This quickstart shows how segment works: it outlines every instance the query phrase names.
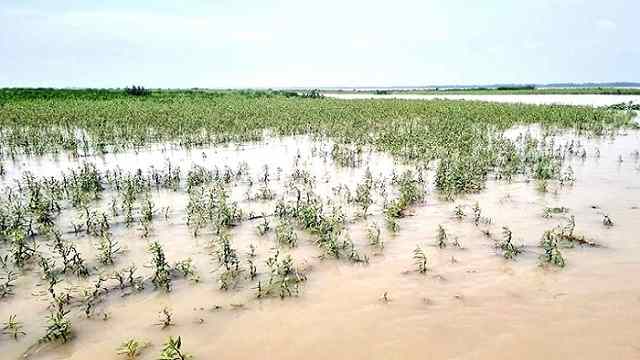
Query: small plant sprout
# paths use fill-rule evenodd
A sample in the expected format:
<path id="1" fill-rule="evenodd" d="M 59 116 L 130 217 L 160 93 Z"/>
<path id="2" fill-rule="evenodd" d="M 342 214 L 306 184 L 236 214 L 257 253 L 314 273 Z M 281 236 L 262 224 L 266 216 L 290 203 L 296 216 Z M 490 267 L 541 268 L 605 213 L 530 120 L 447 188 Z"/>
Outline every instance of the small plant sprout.
<path id="1" fill-rule="evenodd" d="M 249 273 L 248 278 L 251 280 L 255 279 L 257 275 L 257 268 L 252 259 L 247 259 L 247 264 L 249 269 Z"/>
<path id="2" fill-rule="evenodd" d="M 446 248 L 447 244 L 446 242 L 447 240 L 447 235 L 446 231 L 442 225 L 439 225 L 437 230 L 436 239 L 436 245 L 440 248 Z"/>
<path id="3" fill-rule="evenodd" d="M 160 355 L 159 360 L 186 360 L 192 358 L 192 355 L 186 353 L 181 349 L 182 345 L 181 338 L 179 335 L 177 338 L 169 337 L 168 341 L 164 345 L 163 349 Z"/>
<path id="4" fill-rule="evenodd" d="M 122 343 L 117 349 L 117 354 L 129 360 L 137 358 L 142 352 L 146 348 L 151 344 L 148 342 L 142 342 L 132 338 Z"/>
<path id="5" fill-rule="evenodd" d="M 257 232 L 259 236 L 262 236 L 269 232 L 271 228 L 267 217 L 264 213 L 262 216 L 263 221 L 257 227 Z"/>
<path id="6" fill-rule="evenodd" d="M 478 226 L 480 222 L 481 218 L 481 209 L 478 202 L 476 202 L 473 207 L 473 221 L 475 226 Z"/>
<path id="7" fill-rule="evenodd" d="M 163 308 L 159 313 L 159 322 L 155 324 L 159 326 L 163 329 L 164 329 L 170 326 L 174 326 L 173 319 L 173 313 L 167 307 L 163 307 Z"/>
<path id="8" fill-rule="evenodd" d="M 422 248 L 418 245 L 414 250 L 413 253 L 413 258 L 418 272 L 423 274 L 430 270 L 427 268 L 428 263 L 428 259 L 425 252 L 424 252 Z"/>
<path id="9" fill-rule="evenodd" d="M 463 249 L 463 246 L 461 242 L 460 242 L 458 237 L 457 236 L 453 238 L 452 245 L 453 246 L 459 249 Z"/>
<path id="10" fill-rule="evenodd" d="M 251 258 L 255 258 L 257 256 L 256 252 L 256 248 L 254 244 L 250 244 L 249 247 L 249 253 L 248 251 L 247 256 Z"/>
<path id="11" fill-rule="evenodd" d="M 22 335 L 26 335 L 26 332 L 22 331 L 23 326 L 20 322 L 16 320 L 16 315 L 12 313 L 7 321 L 3 323 L 2 333 L 11 337 L 15 340 Z"/>
<path id="12" fill-rule="evenodd" d="M 610 217 L 607 214 L 603 214 L 603 219 L 602 221 L 603 225 L 608 226 L 606 227 L 611 227 L 615 224 L 614 223 Z"/>
<path id="13" fill-rule="evenodd" d="M 457 205 L 455 208 L 455 212 L 454 213 L 455 217 L 459 220 L 461 220 L 464 218 L 465 214 L 462 206 L 461 205 Z"/>

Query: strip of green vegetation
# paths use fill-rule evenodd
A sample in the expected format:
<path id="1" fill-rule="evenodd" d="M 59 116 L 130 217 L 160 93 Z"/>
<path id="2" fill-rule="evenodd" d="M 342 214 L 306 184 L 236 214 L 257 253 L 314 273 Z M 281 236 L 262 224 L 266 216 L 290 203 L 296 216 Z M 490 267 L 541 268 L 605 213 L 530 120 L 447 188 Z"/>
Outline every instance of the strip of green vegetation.
<path id="1" fill-rule="evenodd" d="M 546 127 L 566 128 L 597 134 L 604 134 L 613 129 L 633 125 L 629 114 L 610 110 L 568 106 L 547 106 L 460 101 L 358 100 L 341 100 L 268 91 L 154 91 L 145 96 L 128 96 L 124 91 L 100 90 L 0 90 L 0 155 L 11 158 L 20 153 L 37 154 L 65 151 L 80 155 L 110 152 L 162 142 L 170 142 L 187 148 L 232 141 L 254 141 L 262 138 L 266 129 L 277 135 L 309 134 L 334 138 L 339 142 L 371 145 L 375 148 L 403 158 L 425 161 L 441 160 L 437 182 L 439 188 L 454 192 L 480 190 L 488 173 L 494 167 L 505 166 L 504 159 L 516 156 L 513 144 L 501 136 L 502 131 L 515 125 L 540 124 Z"/>

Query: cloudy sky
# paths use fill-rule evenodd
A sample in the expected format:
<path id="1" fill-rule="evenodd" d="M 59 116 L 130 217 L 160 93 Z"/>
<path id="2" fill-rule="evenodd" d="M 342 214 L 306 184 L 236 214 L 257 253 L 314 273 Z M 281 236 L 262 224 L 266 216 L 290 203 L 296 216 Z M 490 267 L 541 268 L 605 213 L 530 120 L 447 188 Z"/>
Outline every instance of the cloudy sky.
<path id="1" fill-rule="evenodd" d="M 135 83 L 154 87 L 416 86 L 430 84 L 534 83 L 605 81 L 640 81 L 640 49 L 638 45 L 640 0 L 546 0 L 524 1 L 500 0 L 397 0 L 393 1 L 359 0 L 298 0 L 132 1 L 2 0 L 0 4 L 0 86 L 105 87 L 121 87 Z"/>

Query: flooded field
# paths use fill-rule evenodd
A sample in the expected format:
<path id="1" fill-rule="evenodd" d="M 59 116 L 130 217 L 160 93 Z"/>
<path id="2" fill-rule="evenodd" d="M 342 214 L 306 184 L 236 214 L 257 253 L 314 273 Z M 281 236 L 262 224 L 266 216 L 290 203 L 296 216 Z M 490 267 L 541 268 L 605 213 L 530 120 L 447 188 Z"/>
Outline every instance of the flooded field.
<path id="1" fill-rule="evenodd" d="M 0 345 L 3 359 L 184 359 L 188 353 L 197 359 L 298 358 L 506 359 L 633 358 L 640 356 L 640 283 L 634 279 L 640 268 L 640 248 L 635 231 L 640 210 L 640 131 L 630 110 L 584 106 L 547 106 L 469 101 L 345 100 L 278 92 L 159 91 L 135 96 L 111 90 L 25 90 L 0 90 Z"/>
<path id="2" fill-rule="evenodd" d="M 546 105 L 556 104 L 565 105 L 596 106 L 594 107 L 608 106 L 621 103 L 627 103 L 632 102 L 636 104 L 640 103 L 640 96 L 636 95 L 616 95 L 584 94 L 548 94 L 526 95 L 514 95 L 510 94 L 500 95 L 489 94 L 485 95 L 463 94 L 440 94 L 436 95 L 418 94 L 391 94 L 387 95 L 365 94 L 347 94 L 331 93 L 326 96 L 341 99 L 394 99 L 417 100 L 432 100 L 436 99 L 459 100 L 487 101 L 505 103 L 539 104 Z"/>
<path id="3" fill-rule="evenodd" d="M 492 174 L 481 192 L 443 199 L 433 187 L 437 164 L 404 162 L 366 147 L 340 146 L 327 139 L 296 136 L 186 150 L 168 144 L 138 151 L 77 158 L 64 153 L 40 157 L 19 156 L 5 163 L 3 201 L 20 187 L 41 187 L 46 194 L 56 187 L 41 177 L 72 180 L 72 169 L 80 181 L 98 181 L 104 188 L 76 207 L 64 200 L 53 231 L 81 255 L 89 276 L 72 276 L 78 263 L 70 262 L 67 276 L 47 275 L 39 261 L 28 261 L 15 282 L 13 294 L 0 300 L 0 320 L 15 314 L 22 327 L 15 341 L 6 332 L 1 341 L 3 358 L 64 359 L 114 359 L 121 344 L 131 338 L 150 345 L 141 349 L 139 359 L 156 359 L 169 336 L 181 336 L 182 350 L 199 358 L 245 359 L 276 356 L 282 359 L 364 359 L 375 358 L 500 359 L 635 358 L 640 356 L 640 282 L 635 280 L 640 269 L 640 246 L 636 234 L 640 205 L 640 132 L 632 129 L 607 137 L 576 136 L 564 131 L 543 137 L 539 127 L 513 127 L 504 135 L 522 148 L 533 141 L 562 158 L 562 177 L 542 184 L 526 175 L 514 175 L 509 182 Z M 64 344 L 38 342 L 45 334 L 52 290 L 63 304 L 73 328 L 73 340 Z M 41 258 L 60 261 L 55 236 L 47 235 L 34 238 Z M 167 262 L 169 291 L 164 291 L 150 244 L 158 244 Z M 553 229 L 576 240 L 557 242 L 555 249 L 540 247 L 544 232 Z M 391 203 L 413 191 L 413 200 L 396 219 L 385 215 Z M 547 262 L 544 251 L 560 251 L 564 266 Z M 104 240 L 113 239 L 116 250 L 105 259 Z M 135 188 L 131 208 L 127 210 L 127 185 Z M 129 281 L 126 274 L 133 264 L 137 270 Z M 213 209 L 225 208 L 225 221 Z M 176 265 L 190 258 L 188 269 Z M 103 213 L 108 220 L 107 226 L 100 225 Z M 29 172 L 41 180 L 24 177 Z"/>

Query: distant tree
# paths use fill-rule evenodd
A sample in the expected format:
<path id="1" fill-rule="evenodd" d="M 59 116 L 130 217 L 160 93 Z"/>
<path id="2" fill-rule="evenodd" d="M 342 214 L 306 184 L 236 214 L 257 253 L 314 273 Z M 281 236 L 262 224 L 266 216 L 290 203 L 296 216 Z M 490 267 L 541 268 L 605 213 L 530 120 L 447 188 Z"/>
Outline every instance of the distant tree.
<path id="1" fill-rule="evenodd" d="M 139 86 L 133 85 L 133 86 L 129 88 L 130 87 L 125 88 L 125 92 L 129 95 L 134 96 L 146 96 L 151 94 L 151 90 L 147 89 L 146 90 L 143 86 Z"/>

